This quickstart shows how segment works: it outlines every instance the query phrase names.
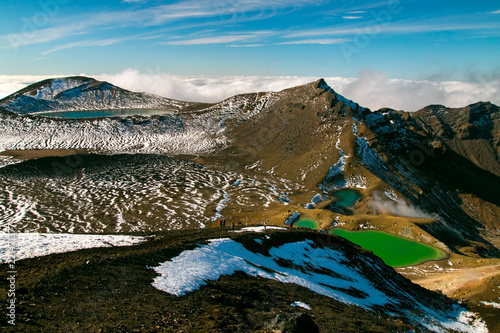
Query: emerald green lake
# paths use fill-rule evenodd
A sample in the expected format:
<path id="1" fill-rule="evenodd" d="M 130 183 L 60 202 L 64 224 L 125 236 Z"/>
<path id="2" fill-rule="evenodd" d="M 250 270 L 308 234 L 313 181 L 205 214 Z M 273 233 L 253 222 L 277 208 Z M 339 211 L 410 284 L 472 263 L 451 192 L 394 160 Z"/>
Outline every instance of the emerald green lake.
<path id="1" fill-rule="evenodd" d="M 416 242 L 411 240 L 387 233 L 379 231 L 350 231 L 340 228 L 330 229 L 330 233 L 344 238 L 358 245 L 364 249 L 372 252 L 379 257 L 389 266 L 394 267 L 398 267 L 414 265 L 422 263 L 426 261 L 446 259 L 448 256 L 445 252 L 432 246 Z"/>
<path id="2" fill-rule="evenodd" d="M 333 193 L 335 202 L 339 205 L 345 207 L 351 207 L 355 204 L 358 199 L 362 197 L 361 193 L 359 191 L 351 189 L 342 189 L 344 190 L 337 191 Z"/>
<path id="3" fill-rule="evenodd" d="M 294 225 L 292 226 L 297 227 L 313 229 L 317 229 L 319 228 L 319 224 L 315 220 L 307 218 L 301 218 L 292 224 Z"/>

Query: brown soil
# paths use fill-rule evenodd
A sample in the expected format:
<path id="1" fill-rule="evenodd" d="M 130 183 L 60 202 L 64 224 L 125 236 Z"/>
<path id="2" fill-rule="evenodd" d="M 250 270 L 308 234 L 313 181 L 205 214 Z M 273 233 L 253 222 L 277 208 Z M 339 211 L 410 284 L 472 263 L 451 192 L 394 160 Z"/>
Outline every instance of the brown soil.
<path id="1" fill-rule="evenodd" d="M 48 150 L 8 150 L 0 152 L 0 156 L 10 156 L 15 159 L 22 160 L 34 159 L 46 157 L 63 157 L 72 155 L 85 154 L 89 153 L 89 151 L 85 149 L 50 149 Z"/>
<path id="2" fill-rule="evenodd" d="M 456 271 L 451 271 L 440 274 L 434 276 L 421 279 L 413 280 L 413 282 L 418 284 L 427 289 L 434 290 L 438 290 L 451 297 L 456 297 L 461 295 L 469 290 L 474 289 L 483 284 L 486 279 L 500 274 L 500 264 L 495 265 L 461 269 Z"/>

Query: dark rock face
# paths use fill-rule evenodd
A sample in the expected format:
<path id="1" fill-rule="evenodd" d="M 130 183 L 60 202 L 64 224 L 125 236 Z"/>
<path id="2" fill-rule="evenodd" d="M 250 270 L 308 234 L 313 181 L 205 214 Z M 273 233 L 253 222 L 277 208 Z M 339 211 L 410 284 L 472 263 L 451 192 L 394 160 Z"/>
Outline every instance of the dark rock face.
<path id="1" fill-rule="evenodd" d="M 309 315 L 305 313 L 298 312 L 294 313 L 287 313 L 279 314 L 270 322 L 266 326 L 266 328 L 283 333 L 314 333 L 319 332 L 319 328 Z"/>
<path id="2" fill-rule="evenodd" d="M 349 209 L 345 207 L 341 206 L 334 201 L 333 201 L 323 208 L 329 210 L 332 212 L 344 215 L 353 215 L 353 212 Z"/>
<path id="3" fill-rule="evenodd" d="M 480 102 L 461 108 L 457 108 L 453 109 L 442 106 L 429 106 L 410 115 L 414 127 L 423 132 L 429 137 L 439 140 L 456 154 L 469 160 L 479 167 L 498 176 L 500 175 L 500 164 L 497 157 L 500 156 L 500 114 L 498 106 L 492 104 L 488 102 Z"/>

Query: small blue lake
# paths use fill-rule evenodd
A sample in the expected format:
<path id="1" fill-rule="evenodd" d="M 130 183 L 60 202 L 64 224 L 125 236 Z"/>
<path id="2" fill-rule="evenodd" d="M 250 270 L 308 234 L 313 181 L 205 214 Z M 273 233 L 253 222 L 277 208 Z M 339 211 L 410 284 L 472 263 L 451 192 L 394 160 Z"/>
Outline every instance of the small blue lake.
<path id="1" fill-rule="evenodd" d="M 139 109 L 111 109 L 109 110 L 101 110 L 79 111 L 72 111 L 50 112 L 44 112 L 36 113 L 36 115 L 48 117 L 63 118 L 71 118 L 75 119 L 84 118 L 107 117 L 119 116 L 142 115 L 162 115 L 176 113 L 172 110 L 161 110 Z"/>
<path id="2" fill-rule="evenodd" d="M 342 189 L 344 190 L 340 190 L 333 193 L 334 198 L 333 198 L 336 203 L 341 206 L 346 207 L 352 207 L 356 202 L 356 201 L 362 197 L 361 193 L 357 190 L 351 189 Z"/>

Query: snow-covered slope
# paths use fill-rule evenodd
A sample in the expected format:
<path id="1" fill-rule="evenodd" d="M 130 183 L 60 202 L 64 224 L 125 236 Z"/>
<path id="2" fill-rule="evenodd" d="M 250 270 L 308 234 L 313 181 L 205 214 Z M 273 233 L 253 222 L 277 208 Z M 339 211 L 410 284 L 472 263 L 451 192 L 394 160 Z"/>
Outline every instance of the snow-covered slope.
<path id="1" fill-rule="evenodd" d="M 103 235 L 81 234 L 71 234 L 13 233 L 0 233 L 0 263 L 10 262 L 22 259 L 48 255 L 54 253 L 60 253 L 74 251 L 91 248 L 117 246 L 130 246 L 145 241 L 145 238 L 141 237 L 124 235 Z"/>
<path id="2" fill-rule="evenodd" d="M 234 209 L 266 207 L 271 204 L 284 205 L 279 199 L 282 193 L 299 189 L 298 185 L 276 177 L 251 177 L 242 173 L 215 171 L 191 162 L 155 155 L 79 155 L 66 158 L 51 158 L 28 161 L 0 168 L 0 230 L 7 232 L 9 227 L 19 232 L 61 232 L 88 233 L 111 232 L 150 232 L 188 228 L 200 228 L 220 215 L 229 201 Z"/>
<path id="3" fill-rule="evenodd" d="M 350 306 L 356 306 L 369 311 L 382 312 L 411 323 L 420 331 L 443 332 L 447 331 L 470 332 L 487 332 L 486 325 L 472 313 L 456 304 L 446 304 L 440 299 L 428 299 L 423 291 L 419 291 L 388 269 L 380 260 L 376 260 L 372 257 L 349 253 L 344 246 L 337 243 L 335 247 L 323 246 L 310 239 L 293 242 L 287 242 L 278 246 L 272 244 L 272 237 L 266 236 L 253 239 L 250 244 L 226 238 L 209 240 L 207 245 L 200 245 L 192 250 L 187 250 L 154 268 L 159 275 L 153 282 L 154 287 L 173 295 L 180 296 L 197 290 L 208 281 L 216 281 L 223 275 L 232 275 L 239 270 L 251 276 L 278 281 L 287 284 L 296 284 L 322 295 L 327 296 Z"/>
<path id="4" fill-rule="evenodd" d="M 78 148 L 107 153 L 138 153 L 142 152 L 155 153 L 186 154 L 195 154 L 206 153 L 225 145 L 225 137 L 216 135 L 217 125 L 215 119 L 202 119 L 208 117 L 200 116 L 188 123 L 184 116 L 172 115 L 148 117 L 107 118 L 74 120 L 32 116 L 23 116 L 5 113 L 0 113 L 0 150 L 51 149 L 63 149 Z"/>
<path id="5" fill-rule="evenodd" d="M 45 80 L 31 85 L 1 100 L 0 105 L 8 111 L 24 114 L 29 113 L 70 110 L 92 110 L 115 109 L 165 109 L 178 110 L 191 104 L 145 93 L 137 93 L 122 89 L 106 82 L 102 82 L 88 77 L 70 77 Z"/>

